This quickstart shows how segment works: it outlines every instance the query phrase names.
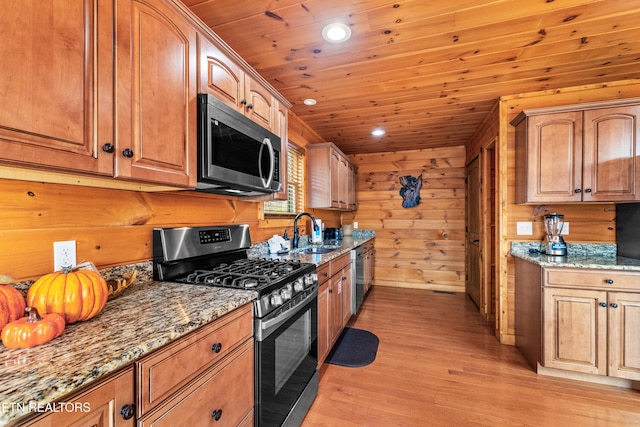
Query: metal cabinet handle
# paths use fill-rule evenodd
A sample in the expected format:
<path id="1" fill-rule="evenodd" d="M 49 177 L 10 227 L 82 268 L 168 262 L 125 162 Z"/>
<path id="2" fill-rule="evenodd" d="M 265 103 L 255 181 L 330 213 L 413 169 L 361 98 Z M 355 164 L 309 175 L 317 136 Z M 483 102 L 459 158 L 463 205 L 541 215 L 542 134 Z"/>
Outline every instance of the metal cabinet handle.
<path id="1" fill-rule="evenodd" d="M 246 99 L 242 99 L 240 102 L 241 105 L 246 105 L 247 103 Z"/>
<path id="2" fill-rule="evenodd" d="M 127 420 L 133 417 L 135 413 L 136 405 L 132 403 L 133 404 L 128 404 L 123 406 L 120 410 L 121 417 L 125 420 Z"/>
<path id="3" fill-rule="evenodd" d="M 212 415 L 211 413 L 212 418 L 216 421 L 220 420 L 222 413 L 222 409 L 219 409 L 212 411 Z"/>
<path id="4" fill-rule="evenodd" d="M 134 156 L 134 152 L 129 148 L 127 148 L 121 152 L 124 157 L 131 158 Z"/>
<path id="5" fill-rule="evenodd" d="M 576 189 L 573 191 L 577 194 L 581 193 L 583 191 L 580 189 Z"/>
<path id="6" fill-rule="evenodd" d="M 215 353 L 219 353 L 220 352 L 222 348 L 222 344 L 220 343 L 216 343 L 211 346 L 211 350 L 215 352 Z"/>
<path id="7" fill-rule="evenodd" d="M 606 302 L 602 302 L 598 304 L 602 307 L 607 307 L 607 303 Z"/>
<path id="8" fill-rule="evenodd" d="M 613 308 L 618 308 L 618 304 L 617 303 L 613 303 L 609 305 Z"/>
<path id="9" fill-rule="evenodd" d="M 253 107 L 253 105 L 252 104 L 248 104 L 247 107 L 247 108 L 251 110 Z"/>
<path id="10" fill-rule="evenodd" d="M 607 279 L 606 278 L 605 283 L 609 284 L 613 284 L 615 282 L 611 279 Z"/>
<path id="11" fill-rule="evenodd" d="M 586 193 L 591 193 L 592 191 L 592 189 L 588 188 L 586 189 L 585 190 Z"/>
<path id="12" fill-rule="evenodd" d="M 115 150 L 115 148 L 113 144 L 111 143 L 106 143 L 102 146 L 102 150 L 105 152 L 109 153 L 113 153 Z"/>

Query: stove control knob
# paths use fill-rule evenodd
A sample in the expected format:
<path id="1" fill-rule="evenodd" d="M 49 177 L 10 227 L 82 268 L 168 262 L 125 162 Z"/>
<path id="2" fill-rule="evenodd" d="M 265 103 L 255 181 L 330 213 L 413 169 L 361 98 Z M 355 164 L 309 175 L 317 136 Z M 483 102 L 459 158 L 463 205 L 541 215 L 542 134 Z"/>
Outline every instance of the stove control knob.
<path id="1" fill-rule="evenodd" d="M 311 273 L 304 276 L 305 285 L 307 285 L 307 287 L 313 285 L 316 280 L 317 282 L 317 273 Z"/>
<path id="2" fill-rule="evenodd" d="M 270 298 L 270 302 L 273 307 L 275 307 L 279 306 L 283 304 L 283 300 L 281 294 L 276 291 L 275 291 L 271 293 Z"/>
<path id="3" fill-rule="evenodd" d="M 300 292 L 304 290 L 305 285 L 305 281 L 303 278 L 299 278 L 295 281 L 294 285 L 294 289 L 296 292 Z"/>
<path id="4" fill-rule="evenodd" d="M 282 298 L 283 301 L 286 301 L 291 299 L 292 297 L 292 285 L 290 284 L 288 284 L 280 290 L 280 294 Z"/>

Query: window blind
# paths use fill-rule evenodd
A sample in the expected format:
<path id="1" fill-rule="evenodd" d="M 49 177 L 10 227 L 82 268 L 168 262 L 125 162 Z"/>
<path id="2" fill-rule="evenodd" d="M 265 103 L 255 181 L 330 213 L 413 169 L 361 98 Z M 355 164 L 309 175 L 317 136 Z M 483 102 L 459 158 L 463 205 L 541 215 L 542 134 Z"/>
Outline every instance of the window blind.
<path id="1" fill-rule="evenodd" d="M 279 201 L 269 201 L 264 203 L 264 212 L 274 214 L 293 214 L 304 210 L 304 192 L 305 160 L 303 152 L 301 149 L 291 144 L 288 144 L 287 152 L 288 166 L 288 181 L 287 185 L 288 195 L 288 199 Z"/>

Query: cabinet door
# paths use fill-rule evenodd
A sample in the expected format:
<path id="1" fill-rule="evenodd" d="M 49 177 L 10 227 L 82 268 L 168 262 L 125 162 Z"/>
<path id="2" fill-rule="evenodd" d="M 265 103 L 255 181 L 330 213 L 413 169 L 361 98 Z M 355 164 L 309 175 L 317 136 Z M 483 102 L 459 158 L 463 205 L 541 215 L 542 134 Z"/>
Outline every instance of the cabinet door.
<path id="1" fill-rule="evenodd" d="M 343 269 L 342 274 L 343 287 L 342 291 L 342 327 L 346 327 L 351 317 L 352 293 L 352 287 L 351 266 L 349 265 Z"/>
<path id="2" fill-rule="evenodd" d="M 544 287 L 543 292 L 544 305 L 543 326 L 543 366 L 593 374 L 607 375 L 607 295 L 606 291 L 554 288 Z"/>
<path id="3" fill-rule="evenodd" d="M 245 97 L 246 101 L 245 110 L 245 114 L 250 117 L 253 121 L 277 134 L 278 130 L 275 124 L 275 99 L 264 87 L 247 75 L 245 78 Z"/>
<path id="4" fill-rule="evenodd" d="M 15 164 L 39 166 L 45 168 L 93 172 L 110 176 L 113 172 L 113 155 L 101 151 L 101 145 L 114 142 L 113 129 L 113 63 L 112 58 L 113 2 L 109 0 L 97 2 L 75 0 L 25 1 L 4 4 L 0 16 L 0 57 L 2 61 L 0 77 L 3 106 L 0 110 L 0 150 L 3 161 Z"/>
<path id="5" fill-rule="evenodd" d="M 322 365 L 330 349 L 330 325 L 329 327 L 330 320 L 329 297 L 330 287 L 328 282 L 320 287 L 318 294 L 318 336 L 317 340 L 318 364 L 318 368 Z"/>
<path id="6" fill-rule="evenodd" d="M 640 107 L 635 106 L 592 110 L 584 111 L 584 156 L 583 201 L 614 201 L 637 200 L 636 191 L 636 184 L 640 173 L 637 159 L 640 154 L 636 140 L 640 127 L 638 120 L 640 116 Z"/>
<path id="7" fill-rule="evenodd" d="M 198 51 L 199 69 L 199 87 L 198 91 L 201 93 L 209 93 L 226 104 L 234 108 L 240 112 L 244 112 L 244 71 L 234 62 L 219 48 L 204 36 L 199 35 L 198 41 L 199 53 Z"/>
<path id="8" fill-rule="evenodd" d="M 330 150 L 330 169 L 329 173 L 330 177 L 330 184 L 331 206 L 329 207 L 336 208 L 340 208 L 342 203 L 341 198 L 341 185 L 339 177 L 340 165 L 341 156 L 334 150 Z"/>
<path id="9" fill-rule="evenodd" d="M 357 173 L 355 167 L 349 163 L 348 166 L 348 176 L 347 205 L 347 209 L 353 211 L 357 210 Z"/>
<path id="10" fill-rule="evenodd" d="M 185 187 L 195 187 L 196 177 L 196 35 L 194 27 L 176 10 L 160 0 L 117 0 L 116 35 L 117 42 L 116 57 L 116 68 L 118 85 L 116 93 L 117 115 L 116 176 L 120 177 Z"/>
<path id="11" fill-rule="evenodd" d="M 526 202 L 564 202 L 581 201 L 582 183 L 582 112 L 568 112 L 528 117 L 527 128 L 526 161 Z"/>
<path id="12" fill-rule="evenodd" d="M 330 279 L 330 292 L 329 296 L 330 310 L 330 342 L 332 346 L 336 341 L 342 330 L 342 301 L 343 283 L 341 274 L 337 274 Z"/>
<path id="13" fill-rule="evenodd" d="M 639 333 L 640 329 L 640 294 L 635 293 L 608 292 L 609 332 L 609 375 L 617 377 L 640 381 L 640 337 Z"/>
<path id="14" fill-rule="evenodd" d="M 135 412 L 133 408 L 134 398 L 134 383 L 133 368 L 128 368 L 110 379 L 103 381 L 70 401 L 67 401 L 66 406 L 72 405 L 78 410 L 54 412 L 37 418 L 32 422 L 25 424 L 24 427 L 53 427 L 68 426 L 117 427 L 135 427 Z M 124 413 L 129 408 L 131 416 L 126 419 L 122 414 L 121 409 Z"/>

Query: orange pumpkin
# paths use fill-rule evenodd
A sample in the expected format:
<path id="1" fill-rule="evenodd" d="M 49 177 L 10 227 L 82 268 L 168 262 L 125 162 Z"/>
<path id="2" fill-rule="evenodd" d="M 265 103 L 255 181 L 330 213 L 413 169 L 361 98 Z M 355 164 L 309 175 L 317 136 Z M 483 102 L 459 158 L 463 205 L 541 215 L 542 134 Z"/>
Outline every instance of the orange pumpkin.
<path id="1" fill-rule="evenodd" d="M 64 317 L 62 315 L 55 313 L 40 315 L 36 309 L 32 307 L 28 307 L 25 309 L 27 316 L 9 323 L 2 329 L 1 338 L 4 345 L 9 348 L 28 348 L 48 342 L 61 335 L 65 327 Z"/>
<path id="2" fill-rule="evenodd" d="M 40 278 L 28 289 L 26 302 L 28 306 L 34 307 L 41 313 L 58 313 L 63 315 L 67 324 L 90 319 L 99 313 L 105 306 L 108 294 L 108 286 L 100 274 L 90 270 L 79 270 L 73 271 L 63 270 L 65 271 L 50 273 Z"/>
<path id="3" fill-rule="evenodd" d="M 25 308 L 26 306 L 24 297 L 17 289 L 10 285 L 6 284 L 0 284 L 0 330 L 8 323 L 18 319 L 24 315 Z"/>

